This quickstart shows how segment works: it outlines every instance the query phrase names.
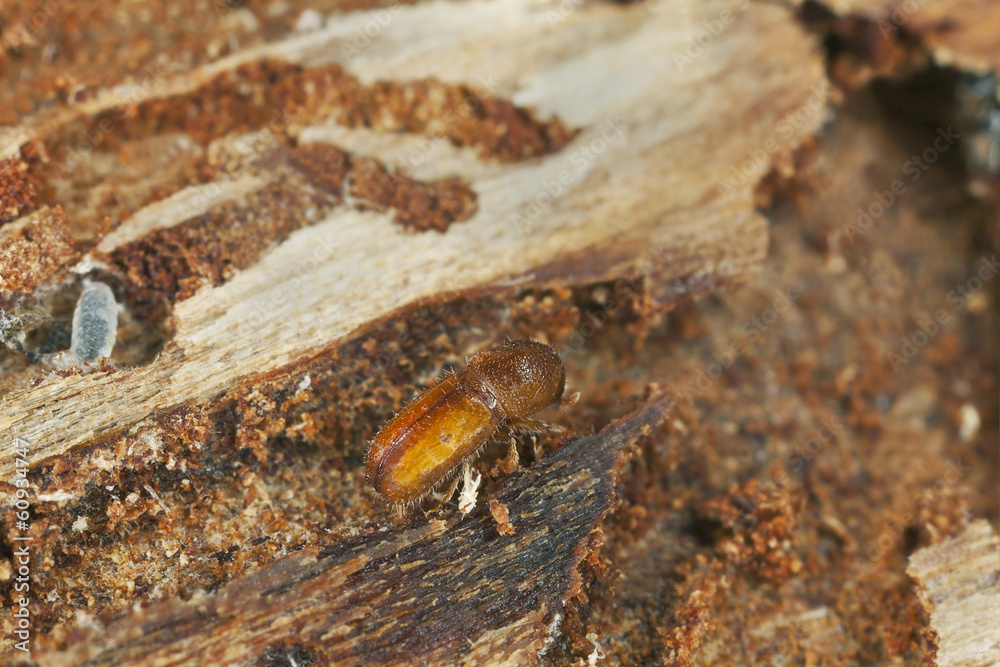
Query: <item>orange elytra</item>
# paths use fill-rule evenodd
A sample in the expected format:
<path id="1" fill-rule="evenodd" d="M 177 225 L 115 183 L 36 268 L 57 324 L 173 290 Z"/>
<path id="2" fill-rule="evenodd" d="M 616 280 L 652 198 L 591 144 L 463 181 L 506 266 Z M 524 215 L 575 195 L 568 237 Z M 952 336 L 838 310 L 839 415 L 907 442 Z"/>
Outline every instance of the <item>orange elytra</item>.
<path id="1" fill-rule="evenodd" d="M 366 476 L 380 496 L 392 504 L 400 505 L 416 501 L 432 489 L 485 444 L 502 424 L 515 425 L 542 409 L 559 401 L 565 387 L 565 370 L 555 350 L 549 346 L 532 340 L 517 340 L 476 355 L 461 374 L 446 377 L 426 391 L 383 426 L 371 443 L 366 458 Z"/>

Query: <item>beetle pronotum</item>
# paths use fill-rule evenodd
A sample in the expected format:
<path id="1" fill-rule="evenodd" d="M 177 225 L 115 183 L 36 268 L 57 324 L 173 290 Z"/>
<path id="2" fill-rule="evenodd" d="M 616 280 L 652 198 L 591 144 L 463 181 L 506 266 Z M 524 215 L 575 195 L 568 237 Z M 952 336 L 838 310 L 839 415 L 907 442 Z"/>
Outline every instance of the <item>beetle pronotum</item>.
<path id="1" fill-rule="evenodd" d="M 530 340 L 517 340 L 476 355 L 461 374 L 446 377 L 425 392 L 382 427 L 371 443 L 366 458 L 366 476 L 379 494 L 390 503 L 400 505 L 416 501 L 432 489 L 485 444 L 501 425 L 516 427 L 538 411 L 559 401 L 565 387 L 565 370 L 555 350 L 548 345 Z"/>

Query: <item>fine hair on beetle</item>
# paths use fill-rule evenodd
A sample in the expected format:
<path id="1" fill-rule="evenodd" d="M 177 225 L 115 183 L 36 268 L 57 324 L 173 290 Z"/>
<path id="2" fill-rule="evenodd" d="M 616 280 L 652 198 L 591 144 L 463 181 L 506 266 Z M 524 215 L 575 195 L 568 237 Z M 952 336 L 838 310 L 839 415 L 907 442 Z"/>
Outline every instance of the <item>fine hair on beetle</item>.
<path id="1" fill-rule="evenodd" d="M 378 495 L 392 505 L 407 506 L 417 502 L 452 477 L 461 465 L 473 460 L 502 426 L 513 432 L 539 432 L 549 427 L 530 418 L 537 412 L 561 401 L 565 387 L 565 369 L 555 350 L 546 344 L 531 340 L 516 340 L 475 354 L 461 373 L 446 375 L 421 394 L 386 423 L 372 440 L 366 456 L 366 476 Z"/>

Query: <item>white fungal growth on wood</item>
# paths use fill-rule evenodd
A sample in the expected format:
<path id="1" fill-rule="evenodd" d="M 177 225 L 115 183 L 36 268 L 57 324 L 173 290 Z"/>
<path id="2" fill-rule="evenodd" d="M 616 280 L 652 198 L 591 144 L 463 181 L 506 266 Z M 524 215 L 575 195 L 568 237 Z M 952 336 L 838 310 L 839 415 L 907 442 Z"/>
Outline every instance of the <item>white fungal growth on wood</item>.
<path id="1" fill-rule="evenodd" d="M 70 352 L 83 362 L 92 362 L 110 355 L 116 339 L 117 329 L 118 306 L 112 291 L 107 285 L 97 282 L 90 282 L 85 285 L 74 311 Z"/>
<path id="2" fill-rule="evenodd" d="M 477 490 L 482 478 L 477 470 L 473 478 L 471 469 L 467 464 L 463 468 L 463 487 L 459 499 L 459 509 L 463 516 L 466 515 L 474 509 L 477 501 Z"/>
<path id="3" fill-rule="evenodd" d="M 591 632 L 586 635 L 586 639 L 591 642 L 594 647 L 594 649 L 588 657 L 588 663 L 589 667 L 596 667 L 599 660 L 603 660 L 606 656 L 606 655 L 601 646 L 599 638 L 596 633 Z"/>
<path id="4" fill-rule="evenodd" d="M 959 432 L 960 438 L 965 442 L 971 441 L 979 431 L 981 426 L 981 419 L 978 410 L 970 403 L 966 403 L 961 406 Z"/>

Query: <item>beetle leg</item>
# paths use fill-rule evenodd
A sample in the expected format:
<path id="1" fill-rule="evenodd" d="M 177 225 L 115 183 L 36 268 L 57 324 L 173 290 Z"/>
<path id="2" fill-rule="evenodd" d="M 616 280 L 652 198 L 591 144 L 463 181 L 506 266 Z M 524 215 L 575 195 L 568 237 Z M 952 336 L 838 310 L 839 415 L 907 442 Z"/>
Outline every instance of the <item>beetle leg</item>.
<path id="1" fill-rule="evenodd" d="M 515 471 L 520 469 L 519 456 L 517 448 L 517 442 L 515 437 L 512 434 L 509 440 L 509 449 L 507 459 L 505 463 L 508 470 Z"/>
<path id="2" fill-rule="evenodd" d="M 532 441 L 532 445 L 534 457 L 534 461 L 539 461 L 544 453 L 544 448 L 539 446 L 537 437 L 533 434 L 531 435 Z"/>
<path id="3" fill-rule="evenodd" d="M 434 512 L 439 510 L 453 498 L 461 479 L 460 475 L 454 475 L 446 490 L 440 498 L 440 499 L 430 511 Z M 435 494 L 435 500 L 439 500 L 437 494 Z"/>
<path id="4" fill-rule="evenodd" d="M 547 431 L 554 432 L 562 432 L 566 429 L 559 425 L 533 419 L 511 419 L 508 424 L 509 428 L 513 431 L 527 433 L 539 434 Z"/>
<path id="5" fill-rule="evenodd" d="M 578 402 L 581 395 L 579 391 L 577 391 L 561 399 L 559 403 L 559 409 L 565 409 L 574 405 Z"/>

